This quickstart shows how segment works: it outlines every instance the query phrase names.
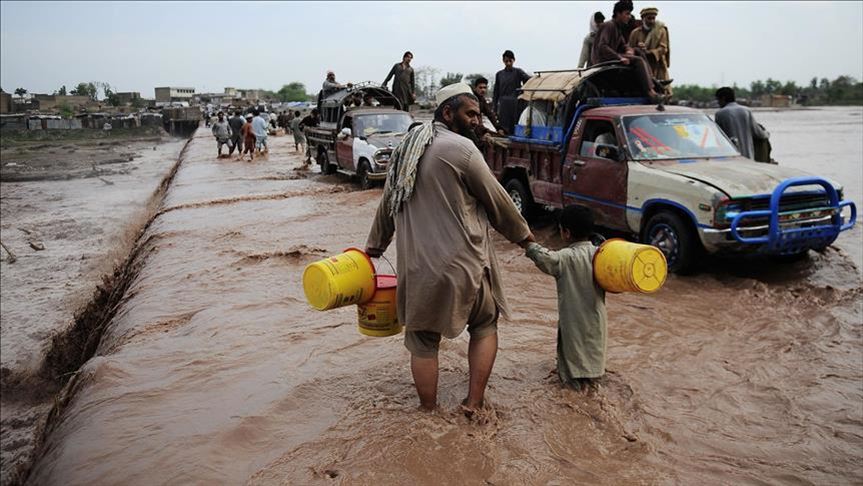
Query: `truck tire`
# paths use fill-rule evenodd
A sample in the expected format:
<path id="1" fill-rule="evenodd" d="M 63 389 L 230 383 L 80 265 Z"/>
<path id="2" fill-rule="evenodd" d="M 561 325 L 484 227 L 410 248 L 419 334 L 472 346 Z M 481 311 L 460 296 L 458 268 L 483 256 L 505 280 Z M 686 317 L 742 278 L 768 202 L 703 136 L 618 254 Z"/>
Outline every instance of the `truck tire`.
<path id="1" fill-rule="evenodd" d="M 318 150 L 317 160 L 320 166 L 322 174 L 334 174 L 336 171 L 336 167 L 330 164 L 328 159 L 328 155 L 326 150 L 322 150 Z"/>
<path id="2" fill-rule="evenodd" d="M 701 254 L 701 247 L 693 228 L 679 215 L 671 211 L 663 210 L 650 217 L 643 229 L 641 240 L 644 244 L 655 246 L 661 250 L 666 258 L 669 271 L 678 274 L 687 274 L 692 272 Z"/>
<path id="3" fill-rule="evenodd" d="M 364 190 L 370 189 L 373 185 L 373 182 L 369 179 L 369 175 L 371 168 L 369 162 L 364 159 L 361 159 L 357 171 L 357 175 L 361 189 Z"/>
<path id="4" fill-rule="evenodd" d="M 504 189 L 509 195 L 516 207 L 524 218 L 528 219 L 532 212 L 533 202 L 531 195 L 523 183 L 517 179 L 511 179 L 505 183 Z"/>

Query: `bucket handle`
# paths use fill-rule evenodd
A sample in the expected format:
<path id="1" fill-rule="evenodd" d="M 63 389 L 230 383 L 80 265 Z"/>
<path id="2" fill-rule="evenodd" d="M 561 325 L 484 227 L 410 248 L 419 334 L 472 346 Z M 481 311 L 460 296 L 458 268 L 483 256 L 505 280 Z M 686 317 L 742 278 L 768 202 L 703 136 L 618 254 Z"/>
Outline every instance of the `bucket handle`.
<path id="1" fill-rule="evenodd" d="M 386 263 L 390 266 L 393 275 L 396 275 L 396 271 L 394 267 L 390 261 L 384 256 L 386 255 L 381 254 L 380 257 L 381 258 L 386 261 Z"/>

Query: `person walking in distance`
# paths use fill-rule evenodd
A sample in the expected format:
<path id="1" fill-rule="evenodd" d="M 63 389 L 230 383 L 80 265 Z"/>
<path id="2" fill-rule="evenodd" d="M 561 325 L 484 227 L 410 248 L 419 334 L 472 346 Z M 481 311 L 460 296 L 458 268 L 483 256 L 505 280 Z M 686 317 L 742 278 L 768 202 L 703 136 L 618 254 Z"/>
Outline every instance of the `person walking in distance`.
<path id="1" fill-rule="evenodd" d="M 226 144 L 230 146 L 231 134 L 231 129 L 226 119 L 225 121 L 224 112 L 219 112 L 217 116 L 217 121 L 213 124 L 212 129 L 213 136 L 216 138 L 217 143 L 218 157 L 222 158 L 222 147 Z"/>
<path id="2" fill-rule="evenodd" d="M 239 157 L 242 157 L 243 147 L 243 140 L 242 127 L 246 123 L 242 116 L 241 110 L 236 110 L 233 117 L 228 120 L 229 125 L 231 129 L 231 143 L 229 147 L 229 155 L 232 155 L 236 148 Z"/>

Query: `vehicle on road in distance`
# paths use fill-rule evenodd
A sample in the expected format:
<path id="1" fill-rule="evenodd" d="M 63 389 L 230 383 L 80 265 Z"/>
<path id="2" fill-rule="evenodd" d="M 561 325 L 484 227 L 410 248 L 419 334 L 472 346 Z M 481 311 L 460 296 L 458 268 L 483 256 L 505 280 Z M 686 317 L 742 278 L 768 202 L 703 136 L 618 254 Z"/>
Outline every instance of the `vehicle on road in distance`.
<path id="1" fill-rule="evenodd" d="M 571 204 L 587 205 L 593 210 L 598 225 L 632 235 L 637 240 L 661 248 L 672 271 L 683 273 L 692 270 L 702 253 L 761 253 L 791 259 L 828 247 L 841 232 L 851 228 L 857 219 L 855 203 L 843 200 L 843 186 L 829 180 L 775 164 L 759 163 L 742 157 L 720 128 L 703 112 L 690 108 L 649 104 L 630 68 L 612 64 L 583 70 L 540 72 L 523 86 L 520 98 L 527 103 L 513 136 L 492 138 L 485 151 L 487 163 L 525 216 L 538 204 L 558 208 Z"/>
<path id="2" fill-rule="evenodd" d="M 371 83 L 365 83 L 338 90 L 322 98 L 320 106 L 321 120 L 319 127 L 307 127 L 305 131 L 310 149 L 324 174 L 339 172 L 356 177 L 363 189 L 369 188 L 377 181 L 384 181 L 390 156 L 393 149 L 407 132 L 414 120 L 409 113 L 402 111 L 398 100 L 387 90 Z M 365 106 L 363 100 L 369 100 L 375 106 Z"/>

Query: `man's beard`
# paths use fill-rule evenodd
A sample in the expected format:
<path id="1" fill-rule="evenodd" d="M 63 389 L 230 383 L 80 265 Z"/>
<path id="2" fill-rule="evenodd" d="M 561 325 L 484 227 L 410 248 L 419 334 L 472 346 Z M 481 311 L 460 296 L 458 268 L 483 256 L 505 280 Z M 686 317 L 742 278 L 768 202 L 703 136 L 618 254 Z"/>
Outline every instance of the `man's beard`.
<path id="1" fill-rule="evenodd" d="M 456 133 L 471 140 L 474 144 L 478 146 L 480 142 L 480 140 L 475 131 L 470 125 L 471 124 L 464 123 L 460 120 L 456 118 L 453 121 L 452 127 L 450 129 Z"/>

